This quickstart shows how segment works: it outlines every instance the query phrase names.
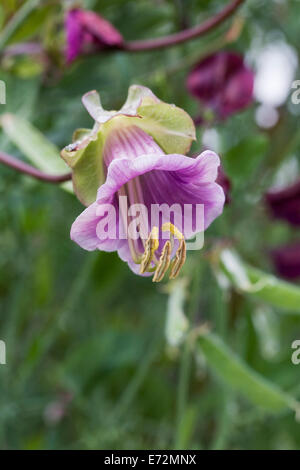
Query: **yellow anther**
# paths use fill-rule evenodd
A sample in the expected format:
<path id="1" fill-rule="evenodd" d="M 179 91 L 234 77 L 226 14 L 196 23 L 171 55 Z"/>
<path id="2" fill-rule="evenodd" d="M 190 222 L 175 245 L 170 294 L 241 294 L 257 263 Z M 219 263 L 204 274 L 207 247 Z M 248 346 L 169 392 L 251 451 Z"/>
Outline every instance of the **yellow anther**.
<path id="1" fill-rule="evenodd" d="M 181 239 L 179 247 L 177 251 L 176 252 L 175 259 L 172 264 L 171 271 L 169 278 L 171 279 L 175 279 L 178 275 L 186 259 L 186 246 L 184 238 L 182 239 Z"/>
<path id="2" fill-rule="evenodd" d="M 148 271 L 153 271 L 151 264 L 153 261 L 157 264 L 153 278 L 153 282 L 160 282 L 163 278 L 171 263 L 171 256 L 173 244 L 173 237 L 176 237 L 179 241 L 179 247 L 176 252 L 174 261 L 172 263 L 171 268 L 170 279 L 175 279 L 178 275 L 186 259 L 186 246 L 183 234 L 177 229 L 177 227 L 170 223 L 166 223 L 162 225 L 162 231 L 164 232 L 168 231 L 171 235 L 171 240 L 166 241 L 162 250 L 159 260 L 155 257 L 155 252 L 159 247 L 159 232 L 158 227 L 153 227 L 149 236 L 145 243 L 145 250 L 141 260 L 140 275 Z"/>
<path id="3" fill-rule="evenodd" d="M 142 257 L 140 269 L 140 274 L 142 274 L 148 270 L 154 257 L 155 251 L 158 249 L 159 245 L 158 235 L 159 235 L 158 227 L 153 227 L 150 233 L 148 238 L 145 243 L 145 249 L 144 253 Z"/>
<path id="4" fill-rule="evenodd" d="M 162 231 L 164 232 L 168 231 L 173 235 L 180 240 L 184 239 L 184 237 L 182 233 L 177 229 L 177 227 L 172 224 L 168 222 L 162 225 Z"/>
<path id="5" fill-rule="evenodd" d="M 175 258 L 171 265 L 171 268 L 170 279 L 175 279 L 178 275 L 186 259 L 186 245 L 185 240 L 183 235 L 177 228 L 177 227 L 170 223 L 165 223 L 162 227 L 162 231 L 169 231 L 171 235 L 172 235 L 177 238 L 180 242 L 178 250 L 176 251 Z"/>
<path id="6" fill-rule="evenodd" d="M 165 244 L 162 251 L 159 261 L 152 280 L 154 282 L 160 282 L 163 278 L 170 264 L 171 254 L 172 249 L 170 241 L 168 239 Z"/>

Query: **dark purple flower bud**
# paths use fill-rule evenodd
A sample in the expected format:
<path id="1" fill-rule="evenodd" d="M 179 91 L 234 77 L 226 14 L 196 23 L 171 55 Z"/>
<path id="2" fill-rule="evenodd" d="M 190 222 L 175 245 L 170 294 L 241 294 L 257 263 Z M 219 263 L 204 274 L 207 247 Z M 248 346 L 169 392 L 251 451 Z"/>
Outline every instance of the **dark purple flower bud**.
<path id="1" fill-rule="evenodd" d="M 218 173 L 216 181 L 216 183 L 220 185 L 223 189 L 225 196 L 225 204 L 227 204 L 231 202 L 230 192 L 231 188 L 231 183 L 226 173 L 225 173 L 224 169 L 222 165 L 220 165 L 218 169 Z"/>
<path id="2" fill-rule="evenodd" d="M 300 226 L 300 180 L 299 180 L 292 185 L 281 190 L 266 193 L 265 198 L 266 203 L 272 216 L 276 219 L 280 219 L 284 220 L 288 222 L 294 226 Z"/>
<path id="3" fill-rule="evenodd" d="M 286 245 L 272 250 L 271 254 L 274 266 L 278 274 L 282 277 L 290 280 L 294 280 L 300 277 L 300 241 L 292 244 Z"/>
<path id="4" fill-rule="evenodd" d="M 106 20 L 92 11 L 85 10 L 76 8 L 68 11 L 66 18 L 65 24 L 67 39 L 66 57 L 67 63 L 70 63 L 76 59 L 81 53 L 88 53 L 107 48 L 116 48 L 121 47 L 123 43 L 123 39 L 120 33 Z"/>
<path id="5" fill-rule="evenodd" d="M 231 52 L 222 51 L 208 56 L 198 63 L 190 73 L 187 79 L 187 88 L 191 94 L 204 103 L 204 105 L 213 110 L 219 118 L 224 119 L 233 114 L 247 107 L 252 101 L 253 94 L 254 76 L 253 71 L 246 66 L 241 55 Z"/>

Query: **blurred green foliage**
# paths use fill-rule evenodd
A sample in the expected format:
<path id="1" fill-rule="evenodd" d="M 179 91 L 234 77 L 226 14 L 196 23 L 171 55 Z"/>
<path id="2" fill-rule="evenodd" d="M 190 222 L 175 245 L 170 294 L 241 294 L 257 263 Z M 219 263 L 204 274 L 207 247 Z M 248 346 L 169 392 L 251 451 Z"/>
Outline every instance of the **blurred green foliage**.
<path id="1" fill-rule="evenodd" d="M 56 186 L 34 181 L 2 166 L 0 170 L 0 337 L 7 343 L 7 365 L 0 365 L 0 447 L 4 449 L 102 449 L 185 448 L 300 449 L 299 425 L 291 409 L 279 406 L 276 414 L 264 407 L 270 393 L 284 397 L 300 398 L 299 367 L 291 363 L 291 343 L 300 336 L 298 288 L 279 283 L 257 292 L 238 281 L 240 273 L 256 285 L 272 270 L 267 253 L 271 247 L 297 237 L 297 232 L 280 223 L 269 220 L 260 198 L 282 168 L 283 163 L 300 156 L 297 110 L 288 101 L 280 110 L 280 123 L 271 131 L 261 131 L 254 121 L 255 106 L 217 126 L 223 164 L 232 182 L 232 201 L 206 234 L 205 247 L 199 252 L 190 252 L 183 274 L 187 280 L 185 309 L 192 330 L 207 321 L 216 336 L 202 336 L 195 351 L 190 352 L 189 336 L 182 346 L 167 346 L 165 336 L 168 288 L 136 276 L 113 254 L 84 252 L 69 239 L 70 225 L 83 208 L 75 197 Z M 7 105 L 1 105 L 1 113 L 11 112 L 30 122 L 60 149 L 69 143 L 75 128 L 91 126 L 91 120 L 80 102 L 82 94 L 93 89 L 100 91 L 103 103 L 108 109 L 120 109 L 130 84 L 137 83 L 150 87 L 162 100 L 176 104 L 196 117 L 199 105 L 187 94 L 184 82 L 191 65 L 208 52 L 227 46 L 246 54 L 253 46 L 253 39 L 259 37 L 262 45 L 277 37 L 287 41 L 299 53 L 299 1 L 248 0 L 237 16 L 245 19 L 240 34 L 234 43 L 226 45 L 225 37 L 230 21 L 205 37 L 167 50 L 143 53 L 106 52 L 80 60 L 69 68 L 64 66 L 62 51 L 64 45 L 62 1 L 43 1 L 36 9 L 31 1 L 4 0 L 0 5 L 1 47 L 24 41 L 39 41 L 48 53 L 47 65 L 36 56 L 1 57 L 0 76 L 7 86 Z M 83 3 L 112 22 L 128 40 L 165 35 L 203 20 L 224 7 L 222 0 L 90 0 Z M 212 265 L 218 242 L 229 241 L 248 265 L 224 268 L 229 284 L 225 287 Z M 1 131 L 0 148 L 21 158 L 28 157 Z M 200 151 L 202 129 L 198 128 L 198 140 L 192 152 Z"/>

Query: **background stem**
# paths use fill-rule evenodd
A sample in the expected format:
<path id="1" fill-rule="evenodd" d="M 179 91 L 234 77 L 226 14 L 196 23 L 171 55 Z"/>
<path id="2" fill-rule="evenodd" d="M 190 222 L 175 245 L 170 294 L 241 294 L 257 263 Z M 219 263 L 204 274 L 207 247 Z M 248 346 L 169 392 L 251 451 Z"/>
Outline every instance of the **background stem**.
<path id="1" fill-rule="evenodd" d="M 188 334 L 183 346 L 179 369 L 179 377 L 177 393 L 177 410 L 176 424 L 175 447 L 177 449 L 183 449 L 183 435 L 184 419 L 185 417 L 189 394 L 189 386 L 192 364 L 191 344 L 189 343 L 190 338 Z M 201 291 L 200 288 L 200 282 L 202 270 L 202 266 L 198 257 L 194 276 L 192 280 L 189 307 L 189 312 L 190 330 L 193 326 L 192 324 L 198 309 Z"/>
<path id="2" fill-rule="evenodd" d="M 61 183 L 66 181 L 71 180 L 72 176 L 71 173 L 68 173 L 60 175 L 52 175 L 45 173 L 26 163 L 14 157 L 3 152 L 0 152 L 0 162 L 16 170 L 17 171 L 35 178 L 42 181 L 52 183 Z"/>
<path id="3" fill-rule="evenodd" d="M 139 52 L 149 50 L 160 49 L 176 45 L 199 37 L 211 31 L 228 19 L 237 9 L 246 0 L 235 0 L 228 5 L 220 12 L 199 25 L 196 26 L 165 37 L 147 40 L 137 40 L 124 43 L 123 50 L 134 52 Z"/>

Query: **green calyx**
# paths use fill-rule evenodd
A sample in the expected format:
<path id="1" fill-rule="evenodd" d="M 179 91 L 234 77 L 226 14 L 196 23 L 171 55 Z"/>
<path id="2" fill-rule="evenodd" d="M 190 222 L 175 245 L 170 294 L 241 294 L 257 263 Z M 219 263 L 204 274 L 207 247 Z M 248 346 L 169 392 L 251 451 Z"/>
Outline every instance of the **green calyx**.
<path id="1" fill-rule="evenodd" d="M 156 142 L 166 154 L 178 153 L 185 154 L 189 151 L 192 142 L 195 138 L 195 128 L 191 117 L 184 111 L 174 105 L 162 102 L 147 88 L 133 84 L 129 89 L 128 97 L 122 108 L 118 111 L 105 111 L 101 104 L 100 97 L 96 91 L 88 92 L 82 99 L 84 105 L 95 121 L 93 129 L 79 129 L 74 133 L 72 143 L 61 151 L 62 157 L 72 170 L 74 190 L 78 198 L 84 205 L 88 206 L 96 200 L 98 187 L 105 182 L 105 172 L 103 160 L 103 151 L 107 137 L 113 128 L 131 124 L 139 127 L 145 132 L 152 136 Z"/>

